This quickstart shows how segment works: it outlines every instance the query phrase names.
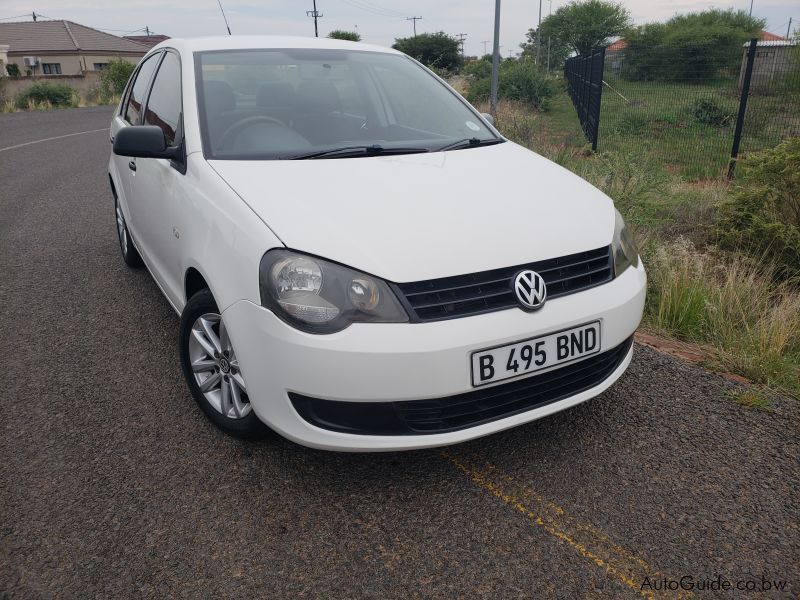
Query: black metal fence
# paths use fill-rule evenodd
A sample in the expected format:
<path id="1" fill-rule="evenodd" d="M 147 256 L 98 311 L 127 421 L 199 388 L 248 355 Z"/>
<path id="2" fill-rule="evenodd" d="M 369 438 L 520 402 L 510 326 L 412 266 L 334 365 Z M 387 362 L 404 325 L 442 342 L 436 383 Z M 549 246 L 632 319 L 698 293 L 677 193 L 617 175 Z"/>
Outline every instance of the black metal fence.
<path id="1" fill-rule="evenodd" d="M 668 170 L 692 179 L 711 178 L 733 173 L 733 157 L 772 146 L 789 137 L 800 136 L 800 45 L 790 41 L 769 42 L 752 40 L 738 51 L 711 53 L 684 46 L 679 47 L 614 44 L 601 53 L 569 59 L 566 66 L 571 95 L 588 140 L 596 150 L 622 152 L 658 162 Z M 595 85 L 598 55 L 602 61 L 602 91 Z M 578 74 L 570 76 L 570 69 Z"/>
<path id="2" fill-rule="evenodd" d="M 569 94 L 577 111 L 581 126 L 587 138 L 592 144 L 592 149 L 597 151 L 599 121 L 601 108 L 603 71 L 605 48 L 601 49 L 588 55 L 574 57 L 567 59 L 565 66 L 565 74 L 568 85 Z"/>

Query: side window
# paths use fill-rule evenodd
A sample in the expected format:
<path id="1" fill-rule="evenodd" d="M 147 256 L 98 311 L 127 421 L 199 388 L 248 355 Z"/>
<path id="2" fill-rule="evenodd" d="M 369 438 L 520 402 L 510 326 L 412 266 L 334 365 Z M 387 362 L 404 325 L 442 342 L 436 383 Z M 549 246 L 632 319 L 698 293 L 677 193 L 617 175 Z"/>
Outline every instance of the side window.
<path id="1" fill-rule="evenodd" d="M 168 145 L 174 145 L 176 133 L 182 109 L 181 92 L 181 70 L 179 58 L 173 52 L 167 52 L 158 71 L 150 93 L 145 114 L 145 124 L 159 126 L 163 131 Z"/>
<path id="2" fill-rule="evenodd" d="M 136 75 L 127 104 L 124 115 L 124 119 L 131 124 L 138 124 L 142 108 L 143 101 L 151 76 L 157 65 L 161 53 L 156 53 L 145 60 L 140 67 Z"/>

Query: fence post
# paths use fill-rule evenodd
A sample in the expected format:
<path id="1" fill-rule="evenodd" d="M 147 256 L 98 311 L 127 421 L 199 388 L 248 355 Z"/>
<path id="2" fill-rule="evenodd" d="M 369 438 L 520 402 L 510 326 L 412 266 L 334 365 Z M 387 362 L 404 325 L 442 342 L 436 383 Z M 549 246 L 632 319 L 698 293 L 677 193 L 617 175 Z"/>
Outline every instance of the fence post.
<path id="1" fill-rule="evenodd" d="M 594 56 L 592 59 L 592 68 L 595 73 L 600 73 L 597 82 L 598 87 L 596 95 L 596 103 L 595 112 L 593 116 L 594 123 L 594 127 L 592 139 L 592 151 L 596 153 L 597 149 L 599 132 L 599 125 L 601 113 L 604 69 L 604 64 L 606 47 L 602 47 L 599 51 L 599 68 L 595 69 L 594 60 Z M 590 110 L 593 108 L 590 104 Z"/>
<path id="2" fill-rule="evenodd" d="M 746 110 L 747 101 L 751 82 L 753 67 L 758 41 L 757 39 L 751 39 L 746 59 L 746 65 L 743 79 L 738 112 L 735 128 L 730 162 L 727 175 L 730 180 L 733 177 L 740 146 Z"/>

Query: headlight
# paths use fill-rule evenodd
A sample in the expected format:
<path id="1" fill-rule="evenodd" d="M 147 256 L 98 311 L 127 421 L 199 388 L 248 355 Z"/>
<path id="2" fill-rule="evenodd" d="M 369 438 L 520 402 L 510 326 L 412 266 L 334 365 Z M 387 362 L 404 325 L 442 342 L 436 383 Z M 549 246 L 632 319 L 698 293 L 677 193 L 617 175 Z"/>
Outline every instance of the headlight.
<path id="1" fill-rule="evenodd" d="M 272 310 L 282 319 L 298 329 L 314 333 L 332 333 L 343 329 L 354 322 L 372 322 L 395 323 L 408 321 L 408 316 L 386 282 L 371 276 L 331 262 L 282 249 L 266 252 L 260 263 L 260 291 L 262 304 Z"/>
<path id="2" fill-rule="evenodd" d="M 628 266 L 638 267 L 638 252 L 632 235 L 619 212 L 615 210 L 615 229 L 612 244 L 612 248 L 614 260 L 615 276 L 621 275 Z"/>

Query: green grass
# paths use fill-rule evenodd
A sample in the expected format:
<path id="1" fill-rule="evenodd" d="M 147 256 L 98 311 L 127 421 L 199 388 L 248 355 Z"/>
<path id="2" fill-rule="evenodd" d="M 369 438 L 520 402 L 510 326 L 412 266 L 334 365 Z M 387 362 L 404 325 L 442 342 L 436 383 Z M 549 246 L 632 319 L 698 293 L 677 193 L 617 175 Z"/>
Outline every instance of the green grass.
<path id="1" fill-rule="evenodd" d="M 695 180 L 721 177 L 726 173 L 732 148 L 735 124 L 739 106 L 738 80 L 729 79 L 704 83 L 684 83 L 629 81 L 606 72 L 601 109 L 598 150 L 645 156 L 661 164 L 663 169 L 686 178 Z M 750 152 L 774 146 L 787 136 L 800 135 L 800 94 L 761 95 L 754 93 L 749 98 L 740 152 Z M 709 102 L 719 108 L 721 118 L 715 123 L 703 122 L 703 116 L 696 113 L 700 102 Z"/>

